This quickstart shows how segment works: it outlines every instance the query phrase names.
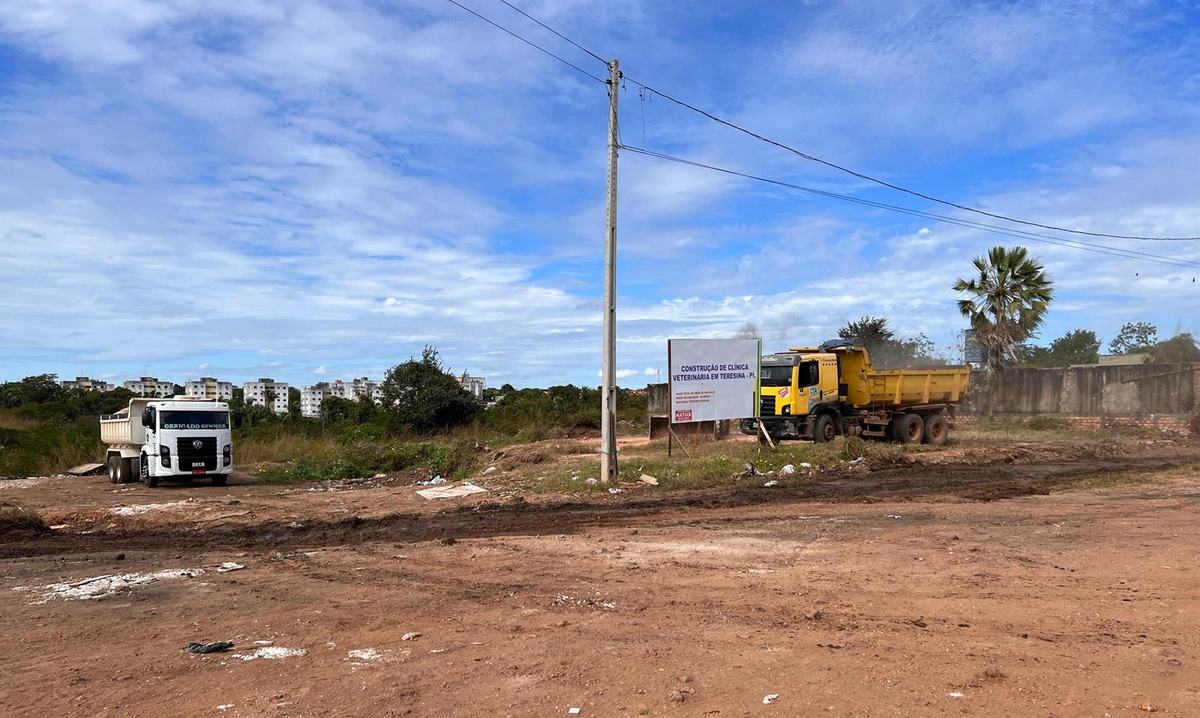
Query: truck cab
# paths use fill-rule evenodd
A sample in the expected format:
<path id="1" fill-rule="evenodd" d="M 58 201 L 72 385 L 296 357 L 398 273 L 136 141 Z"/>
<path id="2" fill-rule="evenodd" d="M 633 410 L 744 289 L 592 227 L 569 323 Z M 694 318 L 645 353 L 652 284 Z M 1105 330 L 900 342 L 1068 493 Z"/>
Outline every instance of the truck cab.
<path id="1" fill-rule="evenodd" d="M 223 402 L 178 396 L 168 399 L 140 398 L 131 400 L 129 407 L 116 415 L 101 418 L 102 440 L 109 444 L 108 459 L 110 481 L 120 484 L 139 479 L 151 488 L 164 478 L 207 477 L 217 486 L 224 485 L 232 469 L 232 435 L 228 405 Z"/>
<path id="2" fill-rule="evenodd" d="M 760 379 L 760 418 L 773 429 L 772 435 L 814 439 L 820 441 L 832 440 L 839 430 L 834 419 L 838 413 L 838 405 L 840 398 L 838 357 L 834 354 L 801 348 L 762 357 Z M 817 426 L 817 418 L 823 414 L 831 417 Z"/>

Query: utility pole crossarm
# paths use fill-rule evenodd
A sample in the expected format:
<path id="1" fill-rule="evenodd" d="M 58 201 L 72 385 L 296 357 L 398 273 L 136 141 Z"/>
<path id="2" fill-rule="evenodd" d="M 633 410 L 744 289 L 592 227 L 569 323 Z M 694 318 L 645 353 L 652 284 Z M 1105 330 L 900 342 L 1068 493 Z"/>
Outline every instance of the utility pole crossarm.
<path id="1" fill-rule="evenodd" d="M 602 414 L 601 481 L 614 482 L 618 480 L 616 429 L 615 425 L 616 405 L 616 355 L 615 351 L 616 331 L 616 247 L 618 128 L 618 102 L 621 74 L 615 58 L 609 63 L 610 77 L 608 83 L 609 97 L 607 196 L 606 206 L 605 265 L 602 378 Z"/>

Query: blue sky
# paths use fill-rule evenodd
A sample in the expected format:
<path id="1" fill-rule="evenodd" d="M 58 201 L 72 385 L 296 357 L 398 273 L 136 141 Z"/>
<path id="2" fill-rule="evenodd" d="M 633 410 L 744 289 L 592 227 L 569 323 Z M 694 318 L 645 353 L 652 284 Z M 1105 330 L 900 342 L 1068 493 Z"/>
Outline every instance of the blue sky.
<path id="1" fill-rule="evenodd" d="M 599 383 L 606 107 L 605 87 L 440 0 L 390 2 L 227 0 L 0 0 L 0 380 L 43 372 L 123 379 L 146 373 L 178 382 L 208 374 L 239 382 L 267 375 L 296 384 L 381 373 L 433 343 L 451 368 L 520 386 Z M 531 0 L 518 5 L 605 57 L 617 57 L 628 76 L 804 151 L 929 194 L 1034 221 L 1118 234 L 1200 236 L 1200 11 L 1197 1 L 964 3 L 950 0 L 756 3 Z M 829 338 L 847 321 L 867 314 L 888 316 L 900 335 L 924 333 L 949 352 L 962 325 L 951 286 L 989 246 L 1017 239 L 840 202 L 626 153 L 620 169 L 618 360 L 624 385 L 639 386 L 663 367 L 668 337 L 729 337 L 753 323 L 769 351 Z M 1083 326 L 1110 340 L 1127 320 L 1200 332 L 1200 271 L 1029 242 L 1058 285 L 1042 342 Z M 781 180 L 956 217 L 961 213 L 863 183 L 746 137 L 627 84 L 620 98 L 623 142 Z M 463 2 L 599 76 L 606 67 L 493 0 Z M 1199 262 L 1200 244 L 1087 240 Z"/>

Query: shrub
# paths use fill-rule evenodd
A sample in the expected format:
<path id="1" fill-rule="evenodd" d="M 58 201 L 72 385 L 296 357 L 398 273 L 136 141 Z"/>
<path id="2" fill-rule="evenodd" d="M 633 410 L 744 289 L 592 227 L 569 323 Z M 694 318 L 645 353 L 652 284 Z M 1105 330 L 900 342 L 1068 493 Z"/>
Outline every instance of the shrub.
<path id="1" fill-rule="evenodd" d="M 1026 428 L 1039 431 L 1056 431 L 1067 430 L 1071 428 L 1070 423 L 1062 418 L 1046 415 L 1040 415 L 1029 418 L 1025 423 Z"/>
<path id="2" fill-rule="evenodd" d="M 21 506 L 0 506 L 0 535 L 12 532 L 46 533 L 50 531 L 37 511 Z"/>

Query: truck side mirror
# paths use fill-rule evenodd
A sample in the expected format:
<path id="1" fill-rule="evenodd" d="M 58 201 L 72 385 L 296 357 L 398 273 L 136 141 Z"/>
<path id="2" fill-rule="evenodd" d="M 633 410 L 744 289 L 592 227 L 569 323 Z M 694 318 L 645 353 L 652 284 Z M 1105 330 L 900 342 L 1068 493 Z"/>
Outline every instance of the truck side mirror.
<path id="1" fill-rule="evenodd" d="M 152 417 L 150 408 L 146 406 L 143 410 L 141 417 L 141 421 L 144 427 L 152 427 L 153 425 Z"/>

